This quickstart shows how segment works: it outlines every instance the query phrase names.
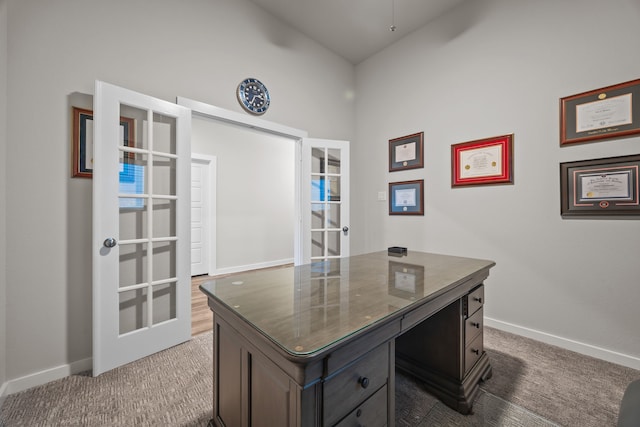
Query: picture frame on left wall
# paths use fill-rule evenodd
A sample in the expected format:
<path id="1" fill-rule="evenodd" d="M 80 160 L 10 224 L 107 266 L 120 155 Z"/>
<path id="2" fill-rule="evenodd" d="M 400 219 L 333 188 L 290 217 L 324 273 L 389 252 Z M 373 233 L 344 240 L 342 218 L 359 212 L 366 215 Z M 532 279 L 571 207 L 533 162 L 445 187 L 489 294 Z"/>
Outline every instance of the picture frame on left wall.
<path id="1" fill-rule="evenodd" d="M 72 107 L 72 177 L 92 178 L 93 172 L 93 111 L 77 107 Z M 121 145 L 131 147 L 135 146 L 135 123 L 134 118 L 120 117 L 121 137 Z M 127 156 L 133 155 L 128 153 Z"/>

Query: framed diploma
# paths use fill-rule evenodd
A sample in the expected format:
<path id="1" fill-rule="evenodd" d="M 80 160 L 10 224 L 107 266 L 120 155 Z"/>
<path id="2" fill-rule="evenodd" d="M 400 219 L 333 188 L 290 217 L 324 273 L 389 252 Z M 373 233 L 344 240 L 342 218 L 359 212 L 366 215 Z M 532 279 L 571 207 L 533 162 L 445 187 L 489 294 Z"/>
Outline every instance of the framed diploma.
<path id="1" fill-rule="evenodd" d="M 628 136 L 640 133 L 640 79 L 585 92 L 560 99 L 560 145 L 588 142 L 612 138 Z"/>
<path id="2" fill-rule="evenodd" d="M 451 145 L 452 177 L 451 187 L 474 185 L 503 184 L 513 184 L 513 134 L 477 140 Z"/>
<path id="3" fill-rule="evenodd" d="M 639 183 L 640 155 L 625 156 L 582 161 L 560 163 L 561 196 L 561 217 L 616 216 L 640 216 L 640 187 Z"/>
<path id="4" fill-rule="evenodd" d="M 93 170 L 93 111 L 76 107 L 72 107 L 72 166 L 72 177 L 92 178 Z M 125 146 L 134 146 L 134 119 L 130 118 L 120 117 L 120 132 L 121 144 Z M 124 155 L 132 159 L 134 155 L 132 152 Z"/>
<path id="5" fill-rule="evenodd" d="M 389 183 L 389 215 L 424 215 L 423 179 L 422 180 L 409 181 Z"/>
<path id="6" fill-rule="evenodd" d="M 424 167 L 423 143 L 424 133 L 422 132 L 406 136 L 389 140 L 389 172 L 411 169 L 420 168 Z"/>

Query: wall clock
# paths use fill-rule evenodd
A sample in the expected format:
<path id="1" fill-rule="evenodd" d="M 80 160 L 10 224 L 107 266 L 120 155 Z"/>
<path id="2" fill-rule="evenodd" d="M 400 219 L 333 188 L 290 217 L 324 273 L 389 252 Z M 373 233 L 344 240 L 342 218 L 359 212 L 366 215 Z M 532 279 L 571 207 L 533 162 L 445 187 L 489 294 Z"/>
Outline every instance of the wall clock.
<path id="1" fill-rule="evenodd" d="M 265 85 L 255 78 L 247 78 L 238 85 L 237 92 L 237 98 L 243 108 L 250 113 L 257 115 L 265 114 L 270 104 L 270 98 L 269 93 Z"/>

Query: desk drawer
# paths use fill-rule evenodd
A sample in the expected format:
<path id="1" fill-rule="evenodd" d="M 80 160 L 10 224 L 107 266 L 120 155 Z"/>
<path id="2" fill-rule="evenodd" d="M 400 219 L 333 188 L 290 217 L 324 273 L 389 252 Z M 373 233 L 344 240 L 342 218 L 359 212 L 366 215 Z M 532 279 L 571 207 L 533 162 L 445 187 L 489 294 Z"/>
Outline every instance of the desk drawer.
<path id="1" fill-rule="evenodd" d="M 332 425 L 363 402 L 377 390 L 387 383 L 389 367 L 389 344 L 384 344 L 371 351 L 353 364 L 344 369 L 324 383 L 323 392 L 324 407 L 323 412 L 325 425 Z"/>
<path id="2" fill-rule="evenodd" d="M 465 347 L 469 345 L 472 341 L 483 329 L 483 309 L 481 308 L 472 315 L 472 316 L 465 320 Z"/>
<path id="3" fill-rule="evenodd" d="M 465 366 L 464 370 L 465 376 L 473 367 L 483 353 L 483 336 L 482 331 L 465 349 Z"/>
<path id="4" fill-rule="evenodd" d="M 468 317 L 472 315 L 479 309 L 483 306 L 484 302 L 484 287 L 485 286 L 481 285 L 473 291 L 467 296 L 467 313 L 465 313 Z"/>
<path id="5" fill-rule="evenodd" d="M 358 427 L 362 426 L 373 427 L 382 427 L 387 425 L 387 398 L 387 386 L 385 385 L 372 396 L 354 410 L 335 426 L 338 427 Z"/>

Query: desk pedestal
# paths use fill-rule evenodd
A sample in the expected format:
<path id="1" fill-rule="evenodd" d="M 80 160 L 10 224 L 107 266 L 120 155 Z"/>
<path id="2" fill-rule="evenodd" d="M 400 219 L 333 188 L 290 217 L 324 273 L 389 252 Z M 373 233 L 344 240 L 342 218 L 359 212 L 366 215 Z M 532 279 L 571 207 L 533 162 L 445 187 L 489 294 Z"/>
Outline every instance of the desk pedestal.
<path id="1" fill-rule="evenodd" d="M 469 293 L 403 334 L 396 339 L 396 366 L 405 372 L 423 381 L 427 390 L 432 394 L 438 397 L 447 405 L 461 413 L 468 414 L 479 391 L 479 383 L 491 377 L 492 372 L 487 355 L 483 347 L 483 318 L 484 286 L 480 285 Z"/>

